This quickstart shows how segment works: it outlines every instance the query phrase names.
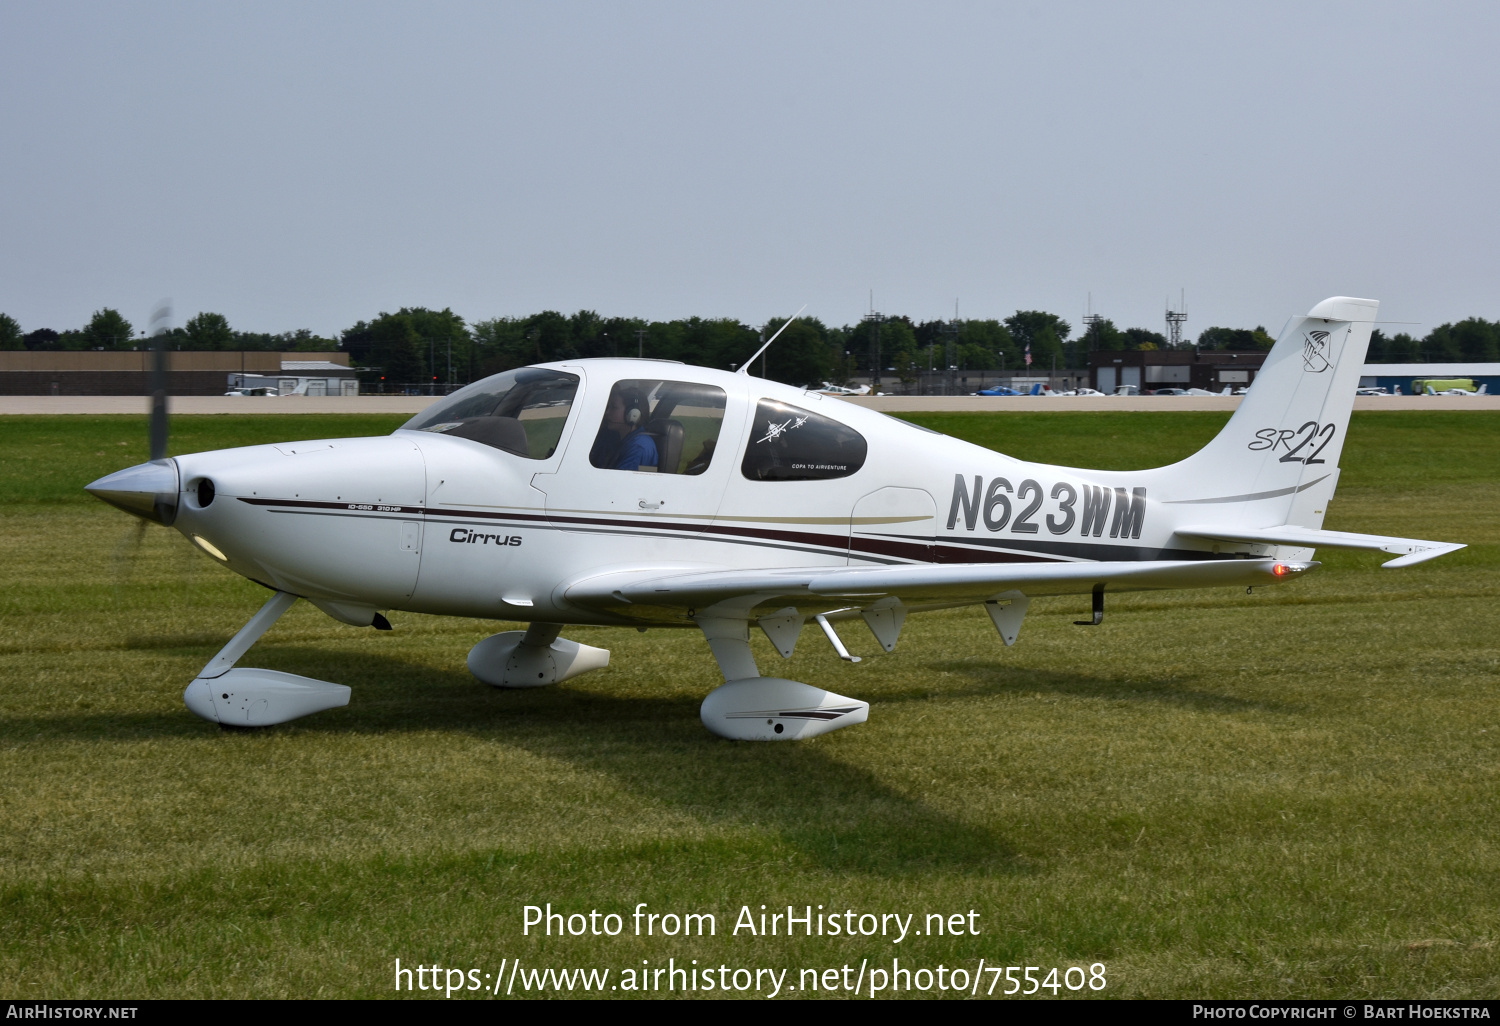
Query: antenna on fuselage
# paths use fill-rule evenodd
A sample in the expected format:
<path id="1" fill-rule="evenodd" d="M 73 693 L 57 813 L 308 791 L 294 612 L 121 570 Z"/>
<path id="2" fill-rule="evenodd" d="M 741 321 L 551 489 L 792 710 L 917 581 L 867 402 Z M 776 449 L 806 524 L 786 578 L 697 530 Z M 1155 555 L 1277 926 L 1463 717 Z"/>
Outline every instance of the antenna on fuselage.
<path id="1" fill-rule="evenodd" d="M 791 318 L 757 350 L 755 354 L 740 367 L 736 373 L 741 374 L 747 374 L 755 359 L 761 356 L 779 336 L 783 332 L 789 327 L 806 308 L 807 303 L 803 305 L 792 318 Z"/>

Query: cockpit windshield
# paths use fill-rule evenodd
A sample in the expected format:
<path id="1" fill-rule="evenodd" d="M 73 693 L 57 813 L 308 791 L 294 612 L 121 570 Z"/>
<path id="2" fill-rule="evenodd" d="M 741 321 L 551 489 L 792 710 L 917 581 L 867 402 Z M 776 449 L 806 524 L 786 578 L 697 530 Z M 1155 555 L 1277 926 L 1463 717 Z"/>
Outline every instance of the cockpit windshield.
<path id="1" fill-rule="evenodd" d="M 539 460 L 549 458 L 556 449 L 581 379 L 575 374 L 543 368 L 525 367 L 490 376 L 459 390 L 406 422 L 398 430 L 425 431 L 469 439 L 522 457 Z"/>

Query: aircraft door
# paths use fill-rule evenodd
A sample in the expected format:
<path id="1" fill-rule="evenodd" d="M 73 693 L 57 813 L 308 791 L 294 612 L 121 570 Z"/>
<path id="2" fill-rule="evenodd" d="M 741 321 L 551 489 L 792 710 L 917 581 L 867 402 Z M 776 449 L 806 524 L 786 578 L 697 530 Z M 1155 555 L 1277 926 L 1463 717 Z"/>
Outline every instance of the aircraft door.
<path id="1" fill-rule="evenodd" d="M 619 380 L 605 394 L 593 393 L 580 412 L 579 428 L 556 473 L 535 476 L 533 486 L 545 493 L 548 520 L 571 532 L 660 542 L 663 547 L 653 558 L 671 558 L 672 540 L 702 533 L 716 516 L 736 455 L 734 448 L 746 412 L 743 398 L 728 396 L 721 387 L 696 382 L 650 377 Z"/>
<path id="2" fill-rule="evenodd" d="M 885 565 L 894 562 L 935 562 L 937 511 L 933 497 L 924 489 L 892 486 L 882 488 L 863 496 L 855 505 L 851 515 L 848 564 L 852 566 Z"/>

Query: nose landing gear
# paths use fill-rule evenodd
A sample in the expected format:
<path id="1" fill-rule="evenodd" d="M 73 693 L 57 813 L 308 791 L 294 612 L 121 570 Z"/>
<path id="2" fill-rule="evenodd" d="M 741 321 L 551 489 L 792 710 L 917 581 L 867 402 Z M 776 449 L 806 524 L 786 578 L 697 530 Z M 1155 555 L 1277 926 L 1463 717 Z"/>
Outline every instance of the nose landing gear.
<path id="1" fill-rule="evenodd" d="M 349 687 L 285 672 L 256 668 L 235 668 L 235 664 L 297 600 L 297 596 L 278 591 L 203 669 L 184 691 L 184 702 L 192 712 L 207 720 L 234 727 L 257 727 L 274 725 L 324 710 L 348 705 L 351 693 Z"/>

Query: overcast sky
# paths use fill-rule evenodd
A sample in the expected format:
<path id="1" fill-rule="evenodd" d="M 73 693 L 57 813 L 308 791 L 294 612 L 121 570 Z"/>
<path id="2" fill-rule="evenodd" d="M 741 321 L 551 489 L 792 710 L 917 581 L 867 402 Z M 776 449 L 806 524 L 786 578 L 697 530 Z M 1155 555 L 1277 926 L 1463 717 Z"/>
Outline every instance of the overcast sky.
<path id="1" fill-rule="evenodd" d="M 733 316 L 756 324 L 803 305 L 830 324 L 854 323 L 868 308 L 926 318 L 1007 316 L 1018 308 L 1056 311 L 1076 326 L 1087 302 L 1118 325 L 1161 329 L 1165 300 L 1187 290 L 1189 336 L 1211 325 L 1271 328 L 1330 294 L 1378 297 L 1390 329 L 1416 332 L 1470 315 L 1500 318 L 1497 195 L 1500 185 L 1500 4 L 802 3 L 83 3 L 3 1 L 0 10 L 0 305 L 26 329 L 81 327 L 95 308 L 114 306 L 142 328 L 157 299 L 172 296 L 179 322 L 201 310 L 223 312 L 237 329 L 331 333 L 402 304 L 452 308 L 471 321 L 550 309 L 657 318 Z"/>

